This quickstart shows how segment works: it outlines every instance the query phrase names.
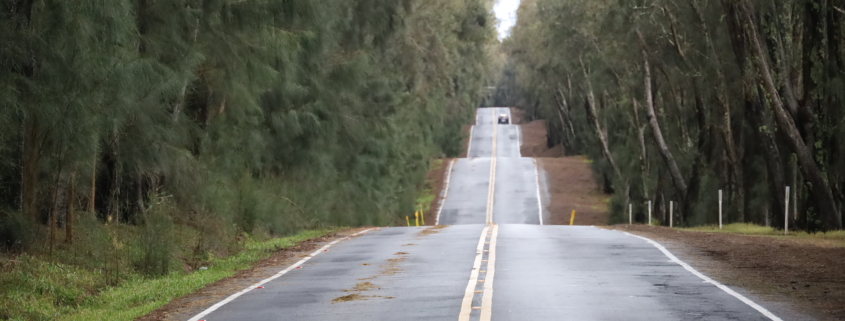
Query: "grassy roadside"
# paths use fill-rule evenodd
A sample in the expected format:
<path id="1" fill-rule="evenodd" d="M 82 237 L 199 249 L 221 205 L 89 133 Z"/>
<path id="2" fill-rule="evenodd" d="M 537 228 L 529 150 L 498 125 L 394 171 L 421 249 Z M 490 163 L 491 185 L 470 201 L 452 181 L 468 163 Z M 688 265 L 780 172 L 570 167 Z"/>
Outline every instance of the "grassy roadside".
<path id="1" fill-rule="evenodd" d="M 223 258 L 211 258 L 206 269 L 202 269 L 191 272 L 174 272 L 158 277 L 146 277 L 139 275 L 128 275 L 118 286 L 111 286 L 98 291 L 91 289 L 90 285 L 106 277 L 102 269 L 84 269 L 76 266 L 54 262 L 34 256 L 22 255 L 15 258 L 13 265 L 6 261 L 0 275 L 0 320 L 131 320 L 146 314 L 176 298 L 188 294 L 216 281 L 233 275 L 236 271 L 248 268 L 257 261 L 267 257 L 274 251 L 291 247 L 303 241 L 323 236 L 337 229 L 303 230 L 292 236 L 261 241 L 247 238 L 243 250 L 236 254 Z"/>
<path id="2" fill-rule="evenodd" d="M 744 235 L 763 236 L 791 240 L 799 243 L 823 247 L 845 247 L 845 231 L 835 231 L 824 233 L 809 233 L 802 231 L 793 231 L 786 235 L 784 235 L 783 231 L 768 227 L 744 223 L 735 223 L 733 224 L 723 225 L 722 229 L 712 225 L 689 228 L 680 228 L 679 230 L 685 231 L 704 232 L 726 233 Z"/>
<path id="3" fill-rule="evenodd" d="M 415 203 L 415 210 L 422 208 L 424 214 L 426 218 L 425 221 L 428 225 L 433 225 L 435 222 L 435 216 L 432 210 L 437 204 L 443 185 L 445 167 L 448 163 L 449 159 L 432 159 L 429 163 L 429 168 L 426 174 L 423 187 L 418 193 Z M 413 224 L 413 216 L 410 216 L 412 226 Z"/>

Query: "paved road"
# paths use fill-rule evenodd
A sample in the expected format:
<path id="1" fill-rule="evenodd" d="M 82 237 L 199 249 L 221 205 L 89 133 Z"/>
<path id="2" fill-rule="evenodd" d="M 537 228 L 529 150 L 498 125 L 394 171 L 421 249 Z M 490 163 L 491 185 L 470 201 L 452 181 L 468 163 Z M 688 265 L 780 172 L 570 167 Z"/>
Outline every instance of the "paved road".
<path id="1" fill-rule="evenodd" d="M 303 266 L 242 295 L 210 312 L 191 320 L 582 320 L 770 320 L 758 310 L 689 271 L 645 240 L 618 232 L 591 227 L 541 226 L 535 165 L 531 159 L 519 157 L 519 132 L 517 126 L 493 124 L 496 115 L 510 112 L 506 109 L 479 109 L 468 158 L 458 160 L 453 167 L 448 191 L 439 222 L 448 226 L 383 228 L 339 243 L 309 260 Z"/>

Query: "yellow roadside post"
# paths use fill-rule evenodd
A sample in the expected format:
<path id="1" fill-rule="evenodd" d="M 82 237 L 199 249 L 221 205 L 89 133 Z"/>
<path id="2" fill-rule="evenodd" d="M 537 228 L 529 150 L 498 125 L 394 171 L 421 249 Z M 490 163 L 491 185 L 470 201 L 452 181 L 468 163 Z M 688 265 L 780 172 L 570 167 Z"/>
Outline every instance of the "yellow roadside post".
<path id="1" fill-rule="evenodd" d="M 406 223 L 408 227 L 410 227 L 409 218 L 408 216 L 404 217 L 406 218 Z"/>
<path id="2" fill-rule="evenodd" d="M 571 214 L 570 222 L 570 226 L 573 225 L 574 225 L 575 214 L 576 212 L 574 209 Z"/>
<path id="3" fill-rule="evenodd" d="M 419 210 L 422 223 L 423 226 L 427 225 L 425 223 L 424 213 L 422 205 L 419 205 Z"/>
<path id="4" fill-rule="evenodd" d="M 419 212 L 415 212 L 415 226 L 419 226 Z"/>

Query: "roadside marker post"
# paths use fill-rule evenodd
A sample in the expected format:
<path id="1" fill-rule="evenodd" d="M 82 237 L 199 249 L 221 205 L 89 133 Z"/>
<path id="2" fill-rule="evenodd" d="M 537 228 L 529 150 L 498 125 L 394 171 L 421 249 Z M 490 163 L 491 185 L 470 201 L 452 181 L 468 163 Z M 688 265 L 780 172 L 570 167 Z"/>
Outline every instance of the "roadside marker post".
<path id="1" fill-rule="evenodd" d="M 723 194 L 721 188 L 719 191 L 718 189 L 718 193 L 719 213 L 719 227 L 720 231 L 722 229 L 723 221 L 722 217 L 723 217 L 722 207 L 723 201 Z"/>
<path id="2" fill-rule="evenodd" d="M 415 226 L 420 226 L 419 223 L 420 223 L 419 218 L 419 212 L 415 212 L 414 217 L 415 215 Z"/>
<path id="3" fill-rule="evenodd" d="M 571 214 L 570 223 L 569 225 L 571 226 L 574 225 L 574 222 L 576 210 L 573 210 Z"/>
<path id="4" fill-rule="evenodd" d="M 427 225 L 425 223 L 424 213 L 422 205 L 419 205 L 419 210 L 422 223 L 423 226 Z"/>
<path id="5" fill-rule="evenodd" d="M 786 186 L 785 191 L 785 211 L 784 215 L 785 219 L 784 231 L 784 235 L 788 235 L 788 214 L 789 210 L 790 186 Z"/>
<path id="6" fill-rule="evenodd" d="M 408 227 L 410 227 L 409 218 L 408 216 L 404 217 L 406 218 L 406 223 Z"/>
<path id="7" fill-rule="evenodd" d="M 673 201 L 670 201 L 669 226 L 671 229 L 673 226 Z"/>
<path id="8" fill-rule="evenodd" d="M 648 201 L 648 225 L 651 226 L 652 222 L 652 201 Z"/>

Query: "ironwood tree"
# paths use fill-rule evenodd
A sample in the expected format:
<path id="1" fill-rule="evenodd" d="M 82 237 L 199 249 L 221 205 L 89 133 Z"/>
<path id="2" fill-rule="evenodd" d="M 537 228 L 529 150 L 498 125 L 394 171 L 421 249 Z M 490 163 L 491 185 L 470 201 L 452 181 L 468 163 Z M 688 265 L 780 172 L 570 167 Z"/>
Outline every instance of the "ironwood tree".
<path id="1" fill-rule="evenodd" d="M 701 1 L 644 0 L 640 1 L 583 1 L 522 0 L 517 24 L 502 49 L 508 58 L 497 96 L 499 105 L 519 105 L 528 109 L 528 113 L 548 120 L 551 143 L 562 143 L 567 154 L 585 154 L 595 160 L 593 167 L 598 176 L 609 178 L 614 195 L 610 206 L 615 219 L 621 222 L 630 202 L 642 214 L 645 201 L 655 201 L 657 210 L 665 213 L 668 201 L 680 202 L 678 220 L 687 225 L 716 223 L 716 189 L 725 190 L 725 208 L 729 221 L 784 226 L 785 186 L 791 186 L 790 224 L 811 231 L 841 229 L 845 182 L 845 143 L 845 64 L 845 1 L 809 0 L 771 1 L 745 0 Z"/>

